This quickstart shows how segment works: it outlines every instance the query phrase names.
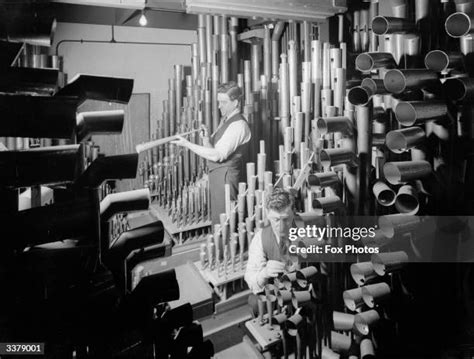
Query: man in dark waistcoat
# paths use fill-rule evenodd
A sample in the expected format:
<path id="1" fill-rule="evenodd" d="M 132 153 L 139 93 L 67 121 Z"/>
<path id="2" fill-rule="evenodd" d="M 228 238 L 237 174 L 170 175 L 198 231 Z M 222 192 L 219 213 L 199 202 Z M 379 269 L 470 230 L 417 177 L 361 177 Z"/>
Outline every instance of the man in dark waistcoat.
<path id="1" fill-rule="evenodd" d="M 270 225 L 257 231 L 249 247 L 249 257 L 244 278 L 252 292 L 256 294 L 263 291 L 265 286 L 270 279 L 277 277 L 284 272 L 291 272 L 296 270 L 298 266 L 297 258 L 289 256 L 288 248 L 289 246 L 289 230 L 294 224 L 294 198 L 289 191 L 276 187 L 266 200 L 267 215 Z"/>
<path id="2" fill-rule="evenodd" d="M 236 200 L 238 192 L 238 185 L 240 178 L 240 172 L 242 165 L 242 158 L 246 144 L 251 140 L 251 134 L 249 126 L 246 119 L 240 112 L 240 101 L 242 92 L 235 82 L 230 82 L 219 86 L 217 97 L 218 103 L 222 116 L 221 122 L 213 134 L 209 137 L 206 129 L 204 129 L 203 142 L 203 146 L 194 144 L 181 137 L 172 143 L 188 148 L 198 155 L 208 160 L 209 170 L 209 179 L 211 214 L 212 224 L 220 224 L 219 215 L 225 212 L 225 203 L 224 192 L 225 184 L 230 184 L 230 190 L 231 200 Z"/>

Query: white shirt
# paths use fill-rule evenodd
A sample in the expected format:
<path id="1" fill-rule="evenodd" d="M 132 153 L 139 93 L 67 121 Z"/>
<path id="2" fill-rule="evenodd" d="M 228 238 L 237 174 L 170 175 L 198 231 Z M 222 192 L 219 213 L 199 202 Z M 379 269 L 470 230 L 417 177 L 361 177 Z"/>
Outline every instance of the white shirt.
<path id="1" fill-rule="evenodd" d="M 263 271 L 267 262 L 263 248 L 262 239 L 262 231 L 260 228 L 255 234 L 250 244 L 248 252 L 248 261 L 244 278 L 252 292 L 256 294 L 263 291 L 267 280 L 263 276 L 262 270 Z M 287 263 L 292 262 L 293 264 L 287 267 L 287 272 L 293 272 L 298 265 L 298 262 L 294 262 L 288 255 Z M 280 245 L 280 239 L 277 235 L 277 241 Z"/>
<path id="2" fill-rule="evenodd" d="M 250 141 L 251 137 L 249 126 L 240 121 L 231 123 L 222 136 L 214 145 L 214 149 L 218 152 L 219 156 L 216 162 L 222 162 L 226 160 L 231 154 L 235 152 L 238 147 Z M 213 135 L 214 135 L 221 126 L 229 119 L 240 112 L 239 109 L 236 109 L 228 116 L 226 120 L 222 122 L 220 126 L 216 130 Z"/>

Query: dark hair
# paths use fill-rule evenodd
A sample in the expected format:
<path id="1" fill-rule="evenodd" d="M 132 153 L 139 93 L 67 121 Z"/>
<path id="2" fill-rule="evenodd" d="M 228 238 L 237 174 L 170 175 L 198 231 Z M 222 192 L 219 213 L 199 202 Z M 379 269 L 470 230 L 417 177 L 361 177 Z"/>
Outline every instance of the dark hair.
<path id="1" fill-rule="evenodd" d="M 235 81 L 231 81 L 231 82 L 221 84 L 217 89 L 217 93 L 223 93 L 228 95 L 229 96 L 230 100 L 240 100 L 242 96 L 242 92 L 240 88 Z"/>
<path id="2" fill-rule="evenodd" d="M 279 212 L 290 206 L 293 210 L 294 206 L 294 196 L 288 191 L 284 189 L 280 188 L 274 188 L 273 192 L 266 198 L 266 206 L 268 210 L 274 210 Z"/>

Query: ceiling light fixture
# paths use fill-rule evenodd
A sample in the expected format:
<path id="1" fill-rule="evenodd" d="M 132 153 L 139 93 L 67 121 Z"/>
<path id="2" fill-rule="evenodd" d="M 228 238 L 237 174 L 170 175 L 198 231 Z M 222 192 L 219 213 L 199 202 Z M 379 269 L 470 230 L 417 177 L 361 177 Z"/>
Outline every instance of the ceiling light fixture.
<path id="1" fill-rule="evenodd" d="M 143 10 L 139 19 L 139 24 L 142 26 L 146 26 L 148 22 L 146 17 L 145 14 L 145 10 Z"/>

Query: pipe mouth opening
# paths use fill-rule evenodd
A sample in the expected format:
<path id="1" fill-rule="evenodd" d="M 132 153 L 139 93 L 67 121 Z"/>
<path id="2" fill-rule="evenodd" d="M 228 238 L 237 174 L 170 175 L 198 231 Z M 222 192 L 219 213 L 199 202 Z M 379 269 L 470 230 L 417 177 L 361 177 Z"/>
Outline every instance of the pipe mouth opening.
<path id="1" fill-rule="evenodd" d="M 328 127 L 326 122 L 325 119 L 321 118 L 320 117 L 317 121 L 317 128 L 321 135 L 322 134 L 327 134 L 328 130 Z"/>
<path id="2" fill-rule="evenodd" d="M 468 15 L 462 12 L 458 12 L 453 14 L 448 17 L 445 23 L 445 29 L 449 36 L 456 38 L 466 35 L 469 33 L 471 26 L 471 21 Z"/>
<path id="3" fill-rule="evenodd" d="M 398 94 L 403 92 L 405 90 L 406 86 L 406 80 L 404 74 L 399 70 L 391 70 L 386 73 L 386 74 L 384 78 L 384 85 L 387 91 Z"/>
<path id="4" fill-rule="evenodd" d="M 411 126 L 415 124 L 417 117 L 416 111 L 413 105 L 408 102 L 399 102 L 395 108 L 395 115 L 399 123 L 403 126 Z"/>
<path id="5" fill-rule="evenodd" d="M 364 72 L 370 71 L 373 69 L 374 63 L 373 59 L 370 55 L 366 53 L 362 53 L 357 56 L 355 64 L 356 67 L 359 71 Z"/>
<path id="6" fill-rule="evenodd" d="M 373 294 L 363 294 L 363 300 L 368 307 L 373 308 L 375 307 L 375 301 L 373 296 L 371 295 Z"/>
<path id="7" fill-rule="evenodd" d="M 447 54 L 443 51 L 439 50 L 433 50 L 426 55 L 425 60 L 425 67 L 430 70 L 437 71 L 435 72 L 440 72 L 444 71 L 448 68 L 449 64 L 449 58 Z"/>
<path id="8" fill-rule="evenodd" d="M 361 83 L 361 87 L 363 87 L 369 89 L 371 93 L 375 94 L 377 91 L 377 83 L 371 78 L 364 78 Z"/>
<path id="9" fill-rule="evenodd" d="M 445 82 L 447 96 L 453 100 L 454 100 L 458 101 L 463 99 L 466 95 L 466 89 L 465 85 L 461 80 L 457 79 L 450 79 Z"/>
<path id="10" fill-rule="evenodd" d="M 372 24 L 372 28 L 373 32 L 377 35 L 383 35 L 387 33 L 389 28 L 389 23 L 387 19 L 382 16 L 378 16 L 373 19 Z"/>
<path id="11" fill-rule="evenodd" d="M 408 149 L 408 145 L 406 137 L 401 133 L 398 131 L 391 131 L 387 134 L 386 139 L 386 145 L 389 149 L 391 152 L 399 154 L 404 152 Z"/>
<path id="12" fill-rule="evenodd" d="M 383 168 L 384 175 L 387 180 L 390 184 L 396 185 L 400 183 L 401 179 L 401 173 L 398 167 L 392 163 L 386 163 Z"/>
<path id="13" fill-rule="evenodd" d="M 392 205 L 395 201 L 395 192 L 389 189 L 385 189 L 387 190 L 382 190 L 379 194 L 377 200 L 382 206 L 388 206 Z"/>
<path id="14" fill-rule="evenodd" d="M 348 97 L 349 102 L 353 105 L 355 106 L 360 105 L 364 105 L 368 103 L 370 99 L 370 95 L 367 88 L 365 88 L 361 86 L 357 86 L 349 90 Z"/>
<path id="15" fill-rule="evenodd" d="M 396 209 L 400 212 L 400 213 L 413 215 L 417 212 L 419 207 L 419 203 L 418 199 L 414 196 L 410 194 L 399 194 L 397 197 L 395 204 Z"/>

